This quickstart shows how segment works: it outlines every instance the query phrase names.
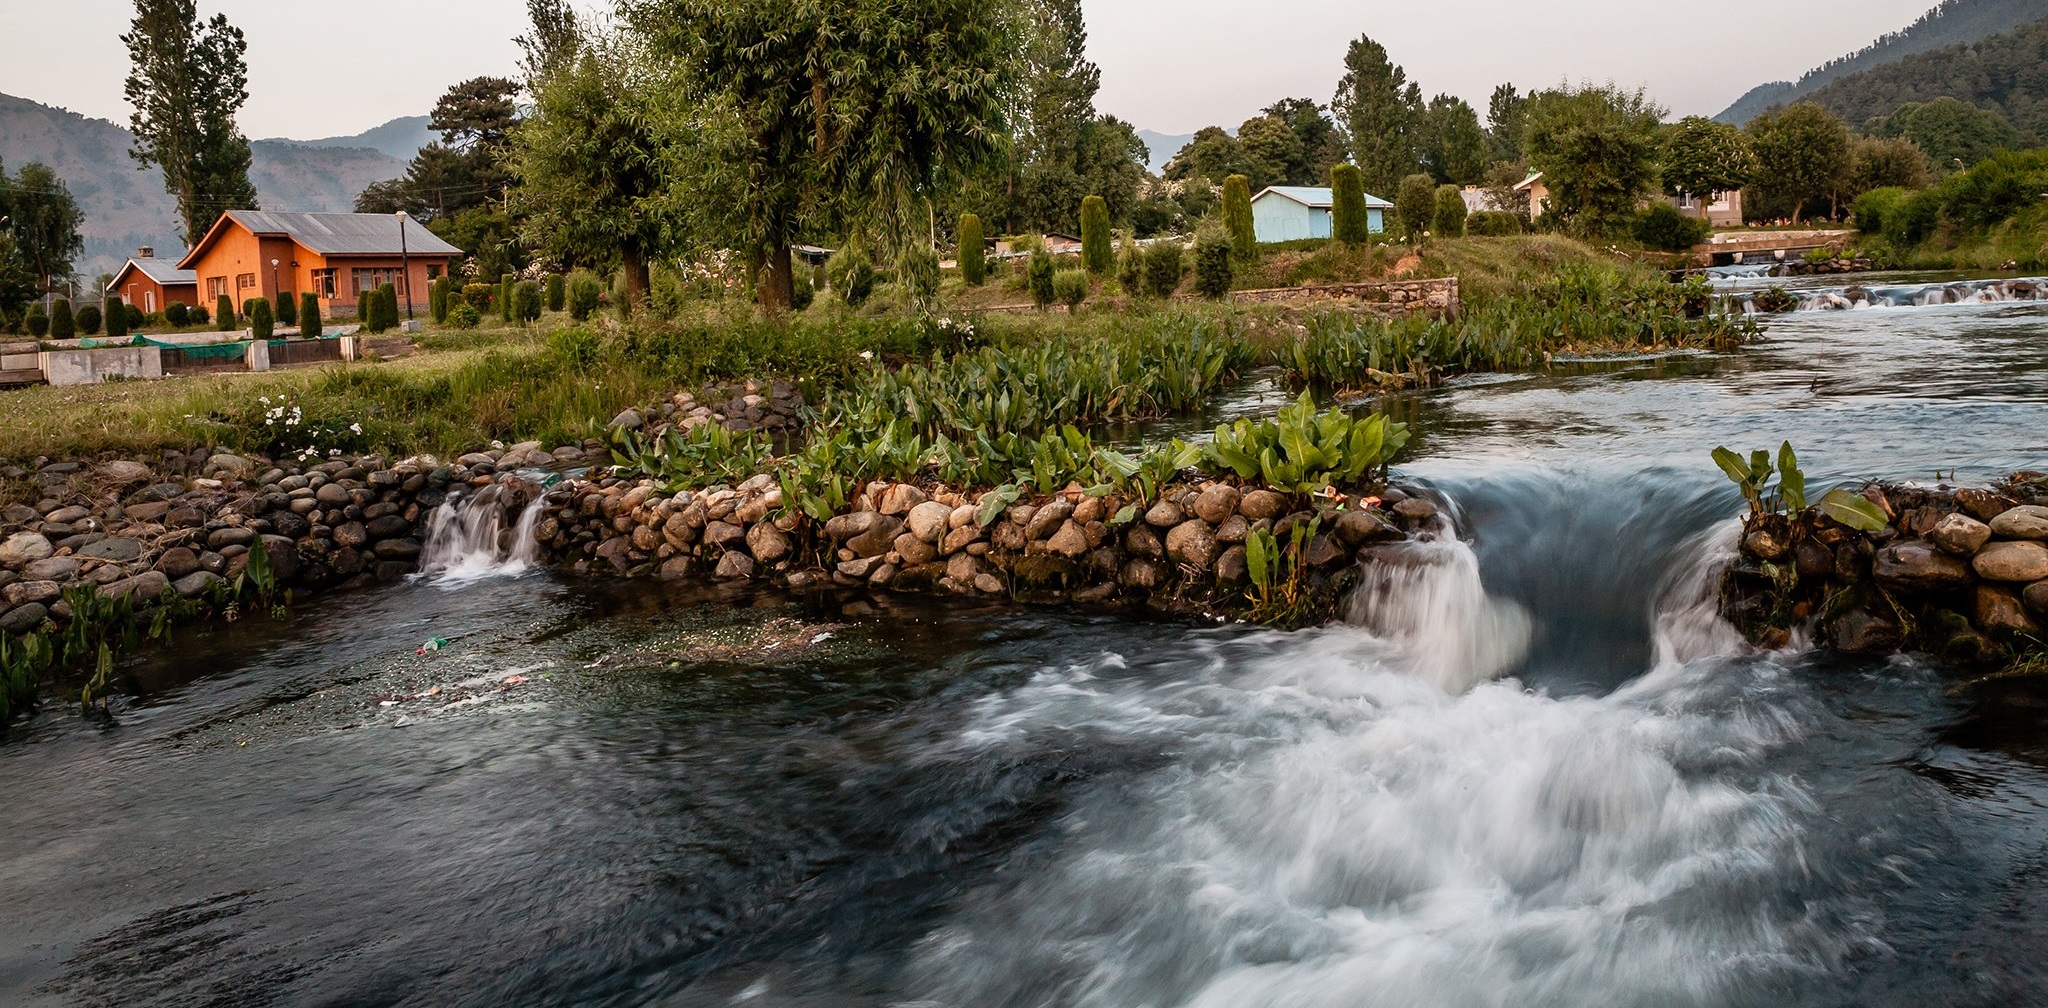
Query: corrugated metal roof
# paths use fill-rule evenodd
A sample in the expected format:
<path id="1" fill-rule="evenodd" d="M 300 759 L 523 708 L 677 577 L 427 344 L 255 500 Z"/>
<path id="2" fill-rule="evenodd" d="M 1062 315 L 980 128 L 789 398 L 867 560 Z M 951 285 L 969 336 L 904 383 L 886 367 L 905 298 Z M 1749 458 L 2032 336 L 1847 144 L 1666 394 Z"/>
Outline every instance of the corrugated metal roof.
<path id="1" fill-rule="evenodd" d="M 324 255 L 397 255 L 402 251 L 399 223 L 395 215 L 344 213 L 294 213 L 236 210 L 228 213 L 252 232 L 259 234 L 285 234 L 309 250 Z M 436 236 L 417 220 L 409 220 L 404 230 L 405 252 L 426 255 L 462 255 L 462 251 Z"/>
<path id="2" fill-rule="evenodd" d="M 1260 196 L 1271 193 L 1281 196 L 1315 209 L 1332 209 L 1334 202 L 1332 189 L 1325 187 L 1271 186 L 1261 192 Z M 1393 207 L 1392 203 L 1368 193 L 1365 197 L 1366 205 L 1370 208 L 1389 209 Z"/>
<path id="3" fill-rule="evenodd" d="M 177 264 L 181 258 L 132 258 L 127 262 L 159 285 L 197 284 L 196 271 L 178 269 Z"/>

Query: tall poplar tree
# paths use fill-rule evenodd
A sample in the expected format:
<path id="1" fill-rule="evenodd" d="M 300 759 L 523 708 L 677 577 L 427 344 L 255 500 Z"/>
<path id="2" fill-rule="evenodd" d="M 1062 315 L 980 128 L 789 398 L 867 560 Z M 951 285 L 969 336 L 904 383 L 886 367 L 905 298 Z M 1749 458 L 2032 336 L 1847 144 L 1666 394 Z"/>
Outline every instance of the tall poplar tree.
<path id="1" fill-rule="evenodd" d="M 193 0 L 134 0 L 136 12 L 129 32 L 120 37 L 131 53 L 131 69 L 123 90 L 132 107 L 133 159 L 162 170 L 167 191 L 176 197 L 188 244 L 196 244 L 224 210 L 258 208 L 257 193 L 249 178 L 251 146 L 234 119 L 247 97 L 246 44 L 243 33 L 219 13 L 201 24 Z"/>
<path id="2" fill-rule="evenodd" d="M 1345 58 L 1345 71 L 1331 107 L 1349 133 L 1353 162 L 1360 170 L 1369 193 L 1380 194 L 1393 192 L 1401 179 L 1415 171 L 1418 164 L 1416 131 L 1424 110 L 1419 85 L 1409 80 L 1403 68 L 1391 62 L 1384 46 L 1363 35 L 1351 43 Z"/>

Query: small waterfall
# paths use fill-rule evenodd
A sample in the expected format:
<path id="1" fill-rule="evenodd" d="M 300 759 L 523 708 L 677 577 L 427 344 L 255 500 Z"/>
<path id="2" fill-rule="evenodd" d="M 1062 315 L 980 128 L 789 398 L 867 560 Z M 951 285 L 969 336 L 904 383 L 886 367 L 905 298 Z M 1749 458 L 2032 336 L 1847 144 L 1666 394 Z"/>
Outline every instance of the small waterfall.
<path id="1" fill-rule="evenodd" d="M 1348 622 L 1364 627 L 1400 648 L 1415 671 L 1447 691 L 1459 692 L 1499 676 L 1527 656 L 1532 637 L 1532 621 L 1519 605 L 1489 597 L 1482 582 L 1479 561 L 1469 544 L 1459 540 L 1451 520 L 1439 517 L 1437 527 L 1414 540 L 1380 547 L 1366 564 L 1362 581 L 1349 601 Z"/>
<path id="2" fill-rule="evenodd" d="M 422 574 L 435 576 L 440 583 L 461 584 L 493 577 L 517 576 L 534 568 L 538 545 L 535 533 L 546 501 L 540 488 L 516 481 L 489 485 L 472 495 L 444 502 L 430 517 L 421 564 Z"/>
<path id="3" fill-rule="evenodd" d="M 1679 569 L 1660 594 L 1654 620 L 1654 667 L 1658 670 L 1674 669 L 1709 657 L 1746 654 L 1751 648 L 1738 630 L 1720 615 L 1721 588 L 1724 574 L 1736 559 L 1742 523 L 1732 520 L 1711 529 L 1694 539 L 1687 551 L 1689 562 Z"/>
<path id="4" fill-rule="evenodd" d="M 1906 308 L 2048 300 L 2048 278 L 2020 278 L 1949 282 L 1927 284 L 1876 286 L 1857 285 L 1839 288 L 1789 292 L 1797 301 L 1795 311 L 1803 312 Z M 1765 313 L 1758 303 L 1764 292 L 1751 290 L 1727 295 L 1724 301 L 1729 310 L 1752 314 Z"/>

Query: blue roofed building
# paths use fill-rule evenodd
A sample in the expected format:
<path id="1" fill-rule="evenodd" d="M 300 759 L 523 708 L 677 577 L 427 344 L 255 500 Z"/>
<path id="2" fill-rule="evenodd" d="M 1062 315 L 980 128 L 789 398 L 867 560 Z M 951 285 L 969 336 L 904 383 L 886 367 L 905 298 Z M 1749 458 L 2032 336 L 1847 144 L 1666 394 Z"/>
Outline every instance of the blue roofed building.
<path id="1" fill-rule="evenodd" d="M 1262 243 L 1331 238 L 1333 233 L 1333 194 L 1329 187 L 1272 186 L 1260 191 L 1251 202 L 1256 238 Z M 1383 233 L 1385 214 L 1394 204 L 1367 193 L 1366 200 L 1369 232 Z"/>

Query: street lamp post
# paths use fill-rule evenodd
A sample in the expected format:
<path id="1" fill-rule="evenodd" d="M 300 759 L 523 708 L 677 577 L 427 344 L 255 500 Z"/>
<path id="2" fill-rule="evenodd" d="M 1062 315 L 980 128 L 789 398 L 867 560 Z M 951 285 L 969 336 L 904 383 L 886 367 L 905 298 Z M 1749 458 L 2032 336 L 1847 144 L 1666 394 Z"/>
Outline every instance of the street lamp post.
<path id="1" fill-rule="evenodd" d="M 407 246 L 405 227 L 407 216 L 406 211 L 400 210 L 395 213 L 398 221 L 401 244 L 402 277 L 405 293 L 407 320 L 414 320 L 413 297 L 410 286 L 409 252 Z"/>
<path id="2" fill-rule="evenodd" d="M 270 260 L 273 273 L 273 281 L 271 298 L 275 302 L 281 300 L 282 293 L 279 281 L 278 268 L 281 262 L 276 257 Z M 276 305 L 273 305 L 273 315 L 276 311 Z"/>

